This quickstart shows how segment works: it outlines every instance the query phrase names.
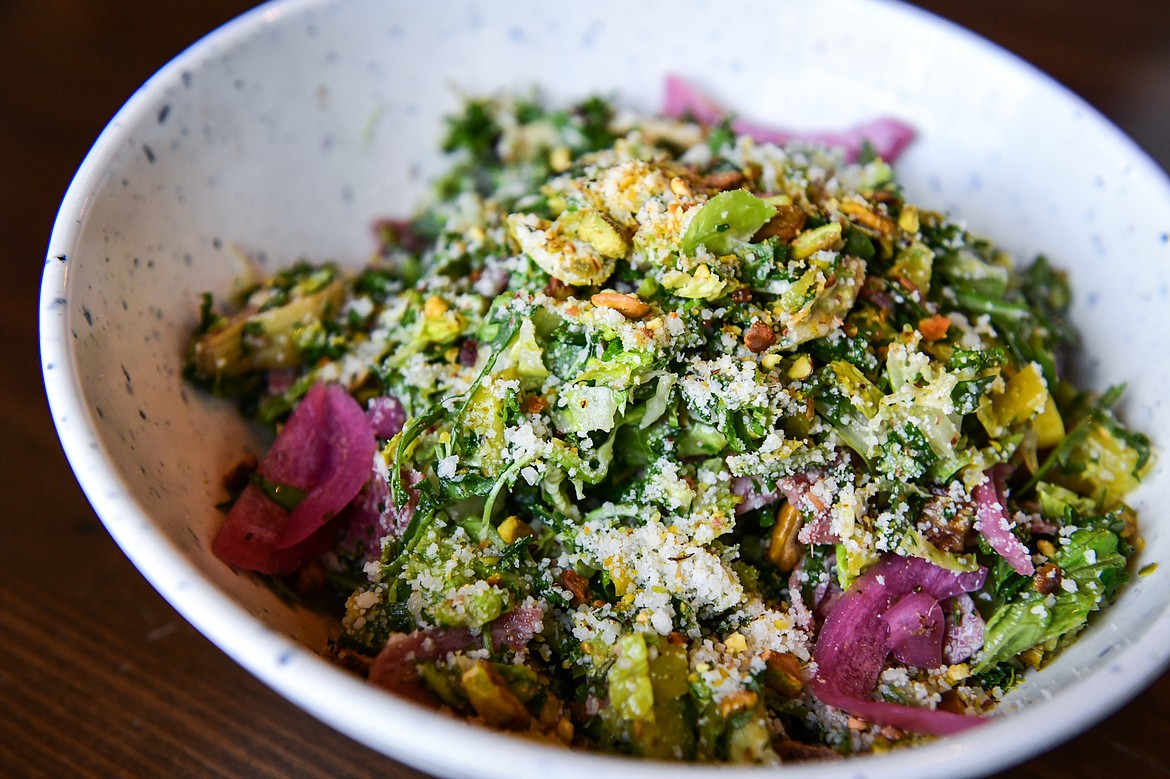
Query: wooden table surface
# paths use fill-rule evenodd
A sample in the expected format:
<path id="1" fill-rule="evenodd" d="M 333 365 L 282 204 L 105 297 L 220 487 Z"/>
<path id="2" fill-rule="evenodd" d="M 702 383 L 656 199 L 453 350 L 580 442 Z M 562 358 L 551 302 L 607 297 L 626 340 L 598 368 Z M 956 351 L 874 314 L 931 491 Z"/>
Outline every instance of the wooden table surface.
<path id="1" fill-rule="evenodd" d="M 7 508 L 0 512 L 0 777 L 415 777 L 420 775 L 335 733 L 262 686 L 195 631 L 150 588 L 107 535 L 83 496 L 59 448 L 44 396 L 37 350 L 37 297 L 41 266 L 56 208 L 77 166 L 104 125 L 134 89 L 180 50 L 251 5 L 245 0 L 193 0 L 177 3 L 142 0 L 0 0 L 0 344 L 0 493 Z M 918 3 L 979 32 L 1047 71 L 1113 119 L 1164 167 L 1170 169 L 1170 3 L 1163 0 L 931 0 Z M 1005 777 L 1149 776 L 1170 774 L 1170 676 L 1165 676 L 1113 717 L 1064 746 L 1005 773 Z"/>

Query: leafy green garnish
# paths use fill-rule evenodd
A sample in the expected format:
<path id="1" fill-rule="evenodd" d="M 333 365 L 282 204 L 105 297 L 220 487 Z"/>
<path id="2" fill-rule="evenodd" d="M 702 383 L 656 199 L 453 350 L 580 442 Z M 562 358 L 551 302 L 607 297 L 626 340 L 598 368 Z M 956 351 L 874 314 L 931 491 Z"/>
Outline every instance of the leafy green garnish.
<path id="1" fill-rule="evenodd" d="M 706 202 L 691 221 L 680 245 L 683 255 L 692 256 L 701 245 L 715 255 L 729 254 L 740 245 L 748 242 L 755 233 L 776 214 L 776 208 L 744 189 L 721 192 Z"/>
<path id="2" fill-rule="evenodd" d="M 1126 559 L 1119 551 L 1120 538 L 1107 529 L 1091 528 L 1077 531 L 1065 541 L 1054 561 L 1060 570 L 1061 588 L 1055 593 L 1045 594 L 1014 584 L 1019 589 L 1006 603 L 995 611 L 986 623 L 984 645 L 979 661 L 973 669 L 974 673 L 982 673 L 1026 650 L 1036 647 L 1054 647 L 1057 640 L 1084 627 L 1090 613 L 1112 598 L 1118 587 L 1127 580 Z"/>
<path id="3" fill-rule="evenodd" d="M 254 471 L 250 476 L 251 482 L 255 485 L 271 500 L 279 505 L 287 511 L 292 511 L 307 496 L 305 491 L 290 485 L 278 483 L 267 479 L 258 473 Z"/>

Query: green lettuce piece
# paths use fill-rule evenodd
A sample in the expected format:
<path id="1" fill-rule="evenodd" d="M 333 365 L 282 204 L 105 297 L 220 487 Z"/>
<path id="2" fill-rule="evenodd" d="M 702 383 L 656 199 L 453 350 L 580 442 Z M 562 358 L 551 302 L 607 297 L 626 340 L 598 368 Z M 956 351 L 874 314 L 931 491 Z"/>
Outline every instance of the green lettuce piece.
<path id="1" fill-rule="evenodd" d="M 599 483 L 607 477 L 613 458 L 613 449 L 617 436 L 618 430 L 613 430 L 603 444 L 588 453 L 588 460 L 583 454 L 583 450 L 561 439 L 551 439 L 548 453 L 549 461 L 558 468 L 550 468 L 546 473 L 545 480 L 546 484 L 552 479 L 558 486 L 564 477 L 551 475 L 558 469 L 565 474 L 574 474 L 570 480 L 576 486 L 580 497 L 581 485 L 586 483 L 594 485 Z M 554 500 L 554 505 L 563 510 L 563 506 Z"/>
<path id="2" fill-rule="evenodd" d="M 1095 508 L 1093 499 L 1082 496 L 1073 491 L 1052 483 L 1041 481 L 1036 484 L 1036 494 L 1039 501 L 1042 515 L 1049 519 L 1063 522 L 1070 509 L 1081 513 L 1092 512 Z"/>
<path id="3" fill-rule="evenodd" d="M 671 700 L 683 697 L 688 693 L 690 688 L 688 678 L 690 670 L 686 647 L 669 643 L 663 640 L 657 640 L 657 655 L 649 661 L 649 674 L 656 702 Z"/>
<path id="4" fill-rule="evenodd" d="M 1127 580 L 1126 559 L 1119 551 L 1119 537 L 1112 531 L 1100 528 L 1089 528 L 1075 532 L 1063 545 L 1055 558 L 1065 586 L 1052 596 L 1043 595 L 1030 588 L 1023 589 L 993 614 L 986 624 L 984 647 L 973 673 L 982 673 L 1030 648 L 1051 643 L 1082 628 L 1090 613 L 1109 600 L 1119 586 Z M 1051 606 L 1045 604 L 1048 597 L 1055 599 Z"/>
<path id="5" fill-rule="evenodd" d="M 919 557 L 947 570 L 957 573 L 964 573 L 973 572 L 979 569 L 979 564 L 975 554 L 955 554 L 944 551 L 930 543 L 916 527 L 911 526 L 907 528 L 904 536 L 899 545 L 899 550 L 912 556 Z"/>
<path id="6" fill-rule="evenodd" d="M 957 414 L 964 415 L 976 412 L 982 399 L 998 376 L 1005 357 L 1001 349 L 970 350 L 955 348 L 948 359 L 946 366 L 947 371 L 956 377 L 957 381 L 951 393 L 951 398 Z"/>
<path id="7" fill-rule="evenodd" d="M 449 706 L 455 711 L 466 712 L 468 708 L 467 698 L 461 687 L 447 670 L 438 668 L 432 660 L 415 665 L 419 677 L 430 691 L 436 695 L 443 703 Z"/>
<path id="8" fill-rule="evenodd" d="M 807 313 L 801 320 L 786 330 L 778 342 L 780 350 L 787 350 L 805 342 L 826 336 L 838 328 L 838 323 L 845 318 L 853 307 L 866 275 L 866 262 L 854 257 L 843 257 L 836 266 L 836 283 L 829 287 L 826 275 L 824 284 L 818 283 L 816 296 L 800 310 Z"/>
<path id="9" fill-rule="evenodd" d="M 722 192 L 711 198 L 696 214 L 691 221 L 681 243 L 681 252 L 687 256 L 693 256 L 700 245 L 717 256 L 732 253 L 739 246 L 749 242 L 752 236 L 776 214 L 776 208 L 744 189 Z"/>
<path id="10" fill-rule="evenodd" d="M 436 624 L 447 627 L 461 627 L 480 628 L 499 617 L 509 603 L 504 592 L 493 588 L 482 588 L 476 583 L 471 583 L 451 591 L 452 600 L 440 601 L 432 607 L 431 612 Z"/>
<path id="11" fill-rule="evenodd" d="M 557 328 L 543 346 L 542 362 L 558 377 L 564 381 L 573 381 L 584 370 L 587 363 L 592 356 L 592 349 L 584 339 L 576 340 L 572 336 L 576 335 L 566 328 Z"/>
<path id="12" fill-rule="evenodd" d="M 644 467 L 675 450 L 680 430 L 669 415 L 644 428 L 638 420 L 647 413 L 644 406 L 633 409 L 627 413 L 617 431 L 615 450 L 624 464 L 637 468 Z"/>
<path id="13" fill-rule="evenodd" d="M 863 544 L 838 543 L 835 547 L 838 584 L 846 591 L 865 569 L 878 562 L 881 554 L 871 546 Z"/>
<path id="14" fill-rule="evenodd" d="M 874 444 L 868 421 L 877 414 L 883 394 L 865 375 L 850 363 L 840 360 L 835 360 L 819 370 L 810 388 L 818 413 L 834 426 L 844 442 L 866 459 L 873 457 Z"/>
<path id="15" fill-rule="evenodd" d="M 769 729 L 767 709 L 762 700 L 744 710 L 735 710 L 725 714 L 717 703 L 708 700 L 699 711 L 696 732 L 696 757 L 701 761 L 773 764 L 778 760 L 771 746 L 772 733 Z"/>
<path id="16" fill-rule="evenodd" d="M 1001 265 L 991 263 L 970 248 L 963 247 L 957 250 L 947 252 L 933 259 L 933 268 L 937 270 L 962 293 L 966 294 L 994 299 L 1002 297 L 1006 291 L 1010 275 L 1008 269 Z"/>
<path id="17" fill-rule="evenodd" d="M 537 380 L 534 384 L 539 385 L 539 381 L 547 377 L 549 373 L 542 360 L 542 350 L 537 340 L 534 326 L 531 319 L 525 319 L 521 324 L 516 336 L 508 350 L 509 355 L 518 375 L 523 378 Z"/>
<path id="18" fill-rule="evenodd" d="M 602 740 L 638 756 L 662 760 L 679 760 L 692 758 L 694 751 L 694 724 L 689 714 L 689 666 L 685 648 L 671 645 L 654 635 L 633 634 L 624 636 L 615 645 L 615 658 L 608 674 L 609 707 L 601 711 Z"/>
<path id="19" fill-rule="evenodd" d="M 1137 486 L 1153 465 L 1153 454 L 1149 440 L 1144 434 L 1128 430 L 1118 423 L 1111 410 L 1124 392 L 1124 385 L 1118 385 L 1107 390 L 1067 432 L 1063 440 L 1052 450 L 1019 494 L 1026 494 L 1043 479 L 1058 482 L 1082 495 L 1093 498 L 1102 510 L 1110 510 L 1120 505 L 1125 493 Z"/>
<path id="20" fill-rule="evenodd" d="M 771 746 L 772 734 L 768 724 L 767 712 L 763 704 L 758 704 L 742 714 L 733 717 L 728 721 L 727 736 L 727 760 L 733 763 L 760 763 L 769 764 L 778 761 Z"/>
<path id="21" fill-rule="evenodd" d="M 787 245 L 772 237 L 759 243 L 742 245 L 737 253 L 743 259 L 738 278 L 752 290 L 773 295 L 780 295 L 790 288 L 799 275 L 788 268 L 787 257 Z"/>
<path id="22" fill-rule="evenodd" d="M 585 433 L 598 430 L 605 432 L 613 430 L 617 419 L 624 412 L 628 396 L 628 392 L 615 390 L 607 386 L 570 385 L 561 394 L 562 402 L 554 412 L 554 421 L 560 430 L 570 433 Z"/>
<path id="23" fill-rule="evenodd" d="M 824 290 L 826 283 L 826 278 L 821 269 L 814 267 L 804 272 L 799 278 L 780 293 L 777 302 L 777 307 L 785 312 L 793 314 L 811 305 Z"/>
<path id="24" fill-rule="evenodd" d="M 906 422 L 900 426 L 894 427 L 888 431 L 886 440 L 878 446 L 873 458 L 873 464 L 877 471 L 900 481 L 907 482 L 920 478 L 925 474 L 937 463 L 939 459 L 919 427 L 912 422 Z"/>
<path id="25" fill-rule="evenodd" d="M 886 161 L 879 158 L 867 159 L 863 156 L 859 161 L 863 166 L 861 171 L 862 175 L 858 187 L 861 191 L 878 189 L 894 181 L 895 177 L 893 169 Z M 865 147 L 872 148 L 866 142 Z"/>
<path id="26" fill-rule="evenodd" d="M 683 430 L 678 442 L 678 451 L 680 456 L 685 457 L 704 455 L 708 456 L 720 453 L 727 445 L 727 439 L 719 430 L 714 427 L 692 419 L 687 427 Z"/>
<path id="27" fill-rule="evenodd" d="M 456 310 L 448 309 L 426 313 L 418 322 L 418 329 L 410 346 L 420 349 L 430 344 L 449 344 L 456 340 L 463 331 L 466 324 L 464 317 Z"/>
<path id="28" fill-rule="evenodd" d="M 501 582 L 512 582 L 517 574 L 494 565 L 491 557 L 482 554 L 478 543 L 467 535 L 451 533 L 452 523 L 436 520 L 421 528 L 402 562 L 400 574 L 392 562 L 382 570 L 407 580 L 427 579 L 442 583 L 421 592 L 422 613 L 427 620 L 442 628 L 479 628 L 495 619 L 511 605 L 513 598 L 510 592 L 502 587 L 482 586 L 482 580 L 494 574 L 499 574 Z M 473 550 L 474 558 L 467 550 Z"/>
<path id="29" fill-rule="evenodd" d="M 889 272 L 889 277 L 903 277 L 910 281 L 921 293 L 924 297 L 929 294 L 932 276 L 934 253 L 930 248 L 920 242 L 915 242 L 899 253 L 894 265 Z"/>
<path id="30" fill-rule="evenodd" d="M 646 380 L 646 375 L 653 369 L 654 357 L 649 351 L 626 350 L 618 353 L 606 360 L 590 357 L 585 364 L 585 368 L 574 380 L 575 385 L 590 382 L 618 390 L 625 390 L 640 384 Z"/>
<path id="31" fill-rule="evenodd" d="M 607 680 L 610 705 L 626 720 L 652 720 L 654 708 L 654 693 L 650 673 L 648 649 L 641 634 L 625 634 L 616 643 L 615 659 L 608 672 Z"/>
<path id="32" fill-rule="evenodd" d="M 1070 453 L 1065 480 L 1078 491 L 1097 498 L 1102 509 L 1110 510 L 1121 504 L 1125 495 L 1135 489 L 1148 472 L 1150 463 L 1149 446 L 1142 436 L 1129 434 L 1109 418 L 1106 422 L 1092 426 L 1080 445 Z"/>
<path id="33" fill-rule="evenodd" d="M 645 404 L 642 418 L 639 424 L 639 428 L 644 429 L 653 424 L 669 410 L 672 396 L 672 390 L 676 383 L 678 377 L 672 373 L 664 373 L 659 377 L 655 393 Z"/>
<path id="34" fill-rule="evenodd" d="M 681 699 L 656 700 L 653 709 L 654 716 L 651 721 L 639 722 L 637 728 L 630 727 L 630 748 L 637 756 L 660 760 L 677 760 L 690 759 L 694 750 L 693 726 L 688 715 L 687 700 Z"/>

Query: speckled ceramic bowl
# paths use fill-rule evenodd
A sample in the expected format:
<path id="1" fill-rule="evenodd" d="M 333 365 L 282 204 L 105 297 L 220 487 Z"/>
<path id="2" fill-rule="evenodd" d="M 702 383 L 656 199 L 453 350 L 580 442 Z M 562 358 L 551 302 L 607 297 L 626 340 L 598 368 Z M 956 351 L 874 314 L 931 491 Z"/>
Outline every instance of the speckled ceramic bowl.
<path id="1" fill-rule="evenodd" d="M 83 163 L 62 205 L 46 260 L 41 304 L 43 368 L 54 417 L 77 477 L 114 538 L 159 591 L 201 631 L 262 680 L 322 720 L 399 760 L 444 776 L 490 777 L 715 775 L 715 768 L 666 766 L 572 753 L 481 730 L 416 708 L 334 669 L 316 656 L 331 625 L 281 602 L 253 577 L 230 570 L 210 554 L 221 475 L 255 434 L 226 405 L 185 385 L 179 369 L 202 291 L 227 289 L 238 272 L 232 247 L 262 253 L 272 271 L 303 256 L 358 266 L 371 251 L 370 220 L 409 212 L 440 163 L 436 148 L 442 116 L 457 106 L 460 94 L 539 86 L 553 98 L 616 91 L 629 106 L 656 110 L 665 73 L 678 73 L 749 118 L 823 129 L 890 113 L 914 124 L 921 135 L 899 165 L 910 199 L 948 210 L 1025 258 L 1042 251 L 1071 272 L 1078 294 L 1074 315 L 1085 335 L 1084 377 L 1096 387 L 1127 380 L 1126 418 L 1165 447 L 1170 440 L 1170 367 L 1163 341 L 1170 328 L 1170 188 L 1164 175 L 1126 138 L 1080 100 L 1014 58 L 955 27 L 901 5 L 861 0 L 741 0 L 734 13 L 749 24 L 710 25 L 711 4 L 697 0 L 634 4 L 613 0 L 568 4 L 523 0 L 500 4 L 445 0 L 422 4 L 373 0 L 293 0 L 263 6 L 193 46 L 151 79 L 116 116 Z M 964 735 L 900 753 L 796 770 L 808 777 L 917 777 L 987 773 L 1069 737 L 1121 704 L 1162 668 L 1170 648 L 1170 564 L 1137 581 L 1073 648 L 1014 693 L 998 721 Z M 1170 560 L 1170 532 L 1155 511 L 1146 511 L 1146 562 Z M 1161 465 L 1135 500 L 1139 510 L 1170 504 L 1170 473 Z M 777 75 L 773 53 L 784 52 L 784 76 Z"/>

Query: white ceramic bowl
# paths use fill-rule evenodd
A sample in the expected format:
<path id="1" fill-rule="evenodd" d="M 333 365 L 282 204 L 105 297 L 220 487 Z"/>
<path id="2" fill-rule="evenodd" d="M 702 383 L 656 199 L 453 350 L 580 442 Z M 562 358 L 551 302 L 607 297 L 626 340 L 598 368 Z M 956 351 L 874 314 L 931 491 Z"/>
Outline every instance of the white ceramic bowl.
<path id="1" fill-rule="evenodd" d="M 664 3 L 435 0 L 425 4 L 371 0 L 292 0 L 262 6 L 193 46 L 151 79 L 116 116 L 83 163 L 60 209 L 45 266 L 41 304 L 44 375 L 55 420 L 76 476 L 112 535 L 157 589 L 202 632 L 274 689 L 338 729 L 402 761 L 443 776 L 524 777 L 715 775 L 714 767 L 656 765 L 558 750 L 491 733 L 421 710 L 365 685 L 316 657 L 329 624 L 283 604 L 255 579 L 228 569 L 209 553 L 221 474 L 253 438 L 231 408 L 184 385 L 179 370 L 200 292 L 227 289 L 237 271 L 231 246 L 265 252 L 270 270 L 304 256 L 358 266 L 372 249 L 369 222 L 378 216 L 409 213 L 440 163 L 436 148 L 442 118 L 464 94 L 538 86 L 553 98 L 617 92 L 628 105 L 654 111 L 665 73 L 679 73 L 748 118 L 821 129 L 888 114 L 909 120 L 921 134 L 898 167 L 911 199 L 950 211 L 1026 259 L 1042 251 L 1071 272 L 1078 292 L 1074 315 L 1085 336 L 1084 378 L 1097 388 L 1127 380 L 1126 417 L 1165 447 L 1170 438 L 1170 368 L 1163 341 L 1170 328 L 1170 188 L 1164 175 L 1125 137 L 1083 102 L 1021 62 L 962 30 L 901 4 L 860 0 L 745 0 L 718 12 L 744 23 L 712 24 L 712 4 L 695 0 Z M 1170 647 L 1170 565 L 1134 583 L 1073 648 L 1015 692 L 994 724 L 918 749 L 797 770 L 808 777 L 913 777 L 986 773 L 1032 755 L 1083 729 L 1127 700 L 1163 667 Z M 1153 509 L 1170 503 L 1170 473 L 1161 465 L 1135 499 L 1145 519 L 1146 549 L 1138 563 L 1170 560 L 1170 532 Z"/>

